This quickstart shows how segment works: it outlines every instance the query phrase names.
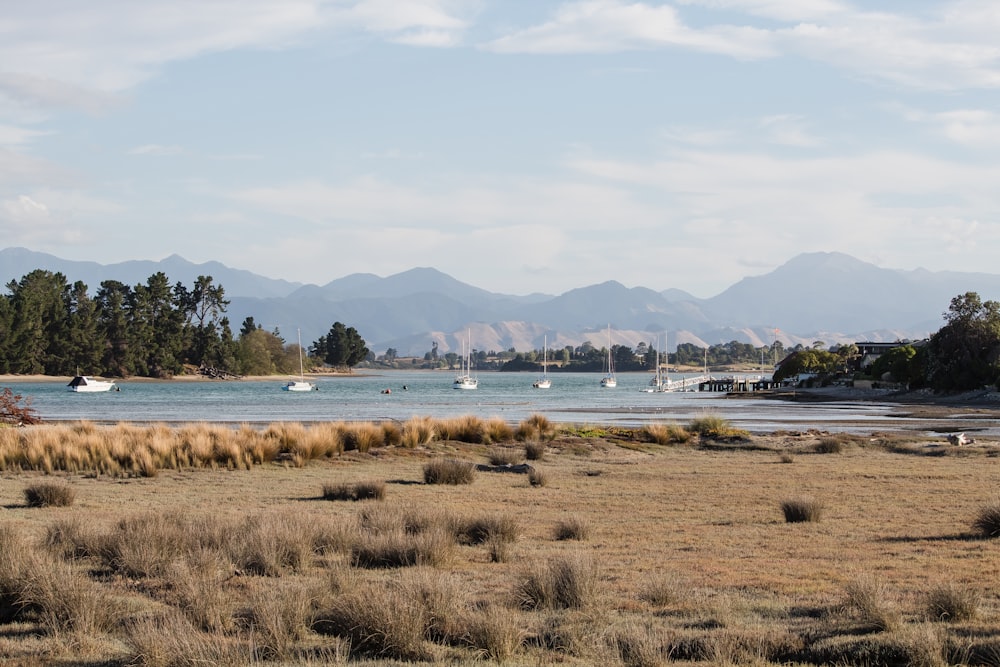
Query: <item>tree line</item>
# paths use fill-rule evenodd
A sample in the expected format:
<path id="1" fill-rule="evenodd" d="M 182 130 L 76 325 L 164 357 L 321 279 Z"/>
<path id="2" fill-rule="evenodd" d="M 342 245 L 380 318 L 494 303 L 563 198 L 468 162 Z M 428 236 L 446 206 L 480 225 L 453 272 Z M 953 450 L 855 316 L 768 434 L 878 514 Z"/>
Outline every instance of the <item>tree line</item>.
<path id="1" fill-rule="evenodd" d="M 878 381 L 892 382 L 913 389 L 926 388 L 940 392 L 950 392 L 1000 388 L 1000 302 L 982 299 L 977 292 L 967 292 L 953 298 L 944 316 L 945 324 L 925 341 L 918 343 L 902 343 L 881 355 L 866 368 L 857 370 L 858 375 Z M 827 378 L 849 370 L 850 362 L 859 354 L 855 345 L 841 350 L 828 351 L 816 350 L 795 352 L 782 362 L 775 374 L 775 380 L 780 381 L 803 372 L 815 373 Z"/>
<path id="2" fill-rule="evenodd" d="M 102 281 L 93 297 L 82 281 L 71 283 L 60 273 L 38 269 L 6 285 L 7 294 L 0 295 L 0 373 L 17 374 L 131 376 L 167 378 L 184 372 L 186 367 L 211 368 L 239 375 L 262 375 L 299 372 L 299 343 L 286 343 L 277 328 L 268 332 L 248 316 L 235 336 L 225 312 L 229 304 L 223 286 L 215 284 L 211 276 L 199 276 L 191 287 L 178 282 L 172 285 L 165 274 L 157 271 L 146 282 L 131 286 L 115 280 Z M 335 321 L 328 334 L 313 343 L 309 351 L 315 362 L 348 369 L 370 355 L 365 342 L 354 328 Z"/>

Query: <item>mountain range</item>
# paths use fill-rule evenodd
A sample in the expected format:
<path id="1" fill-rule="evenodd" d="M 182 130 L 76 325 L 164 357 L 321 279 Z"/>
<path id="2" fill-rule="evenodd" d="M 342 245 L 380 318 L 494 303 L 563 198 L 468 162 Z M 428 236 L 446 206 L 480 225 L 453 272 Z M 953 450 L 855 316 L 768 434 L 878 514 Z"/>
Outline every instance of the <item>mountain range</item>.
<path id="1" fill-rule="evenodd" d="M 267 330 L 277 329 L 289 342 L 298 328 L 306 345 L 326 333 L 336 320 L 354 327 L 377 355 L 393 347 L 399 356 L 423 356 L 436 342 L 440 353 L 459 350 L 470 330 L 475 350 L 541 349 L 544 337 L 552 350 L 589 341 L 599 348 L 607 343 L 609 326 L 613 343 L 635 346 L 642 341 L 672 351 L 679 342 L 705 346 L 737 340 L 759 346 L 781 340 L 784 345 L 920 339 L 939 329 L 952 297 L 972 291 L 987 299 L 1000 300 L 1000 274 L 885 269 L 841 253 L 807 253 L 796 256 L 768 274 L 744 278 L 712 298 L 700 299 L 676 288 L 627 287 L 613 280 L 556 294 L 509 295 L 491 292 L 463 283 L 433 268 L 415 268 L 386 277 L 353 273 L 320 286 L 273 279 L 213 262 L 194 264 L 175 254 L 160 261 L 134 261 L 105 265 L 93 262 L 73 261 L 21 248 L 0 249 L 0 275 L 5 285 L 39 268 L 63 274 L 69 282 L 83 281 L 94 296 L 102 281 L 111 279 L 132 285 L 143 283 L 157 271 L 190 287 L 200 275 L 211 276 L 215 284 L 223 286 L 230 303 L 227 314 L 235 331 L 248 315 Z"/>

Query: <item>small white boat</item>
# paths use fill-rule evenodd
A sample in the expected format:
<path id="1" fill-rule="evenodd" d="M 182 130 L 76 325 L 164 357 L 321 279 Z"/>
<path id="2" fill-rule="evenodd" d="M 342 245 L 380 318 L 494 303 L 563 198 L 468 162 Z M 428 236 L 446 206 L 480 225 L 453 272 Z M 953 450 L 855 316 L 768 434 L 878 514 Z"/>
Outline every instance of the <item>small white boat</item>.
<path id="1" fill-rule="evenodd" d="M 467 350 L 463 350 L 463 364 L 462 371 L 454 380 L 452 385 L 454 389 L 471 390 L 478 388 L 478 378 L 472 377 L 470 373 L 471 363 L 471 329 L 469 332 L 469 342 Z M 464 341 L 462 346 L 465 347 Z"/>
<path id="2" fill-rule="evenodd" d="M 119 390 L 114 381 L 99 380 L 89 376 L 76 376 L 67 386 L 68 391 L 84 393 L 105 392 L 112 390 L 112 389 Z"/>
<path id="3" fill-rule="evenodd" d="M 318 389 L 315 384 L 306 381 L 304 377 L 304 372 L 301 341 L 301 333 L 298 329 L 299 360 L 300 360 L 300 380 L 289 380 L 281 389 L 287 391 L 302 392 L 313 391 Z"/>
<path id="4" fill-rule="evenodd" d="M 602 388 L 614 388 L 618 385 L 614 371 L 610 324 L 608 330 L 608 347 L 607 368 L 607 372 L 600 382 Z"/>
<path id="5" fill-rule="evenodd" d="M 551 388 L 551 381 L 547 374 L 547 336 L 543 338 L 543 375 L 535 381 L 532 385 L 534 388 L 543 389 L 547 389 Z"/>

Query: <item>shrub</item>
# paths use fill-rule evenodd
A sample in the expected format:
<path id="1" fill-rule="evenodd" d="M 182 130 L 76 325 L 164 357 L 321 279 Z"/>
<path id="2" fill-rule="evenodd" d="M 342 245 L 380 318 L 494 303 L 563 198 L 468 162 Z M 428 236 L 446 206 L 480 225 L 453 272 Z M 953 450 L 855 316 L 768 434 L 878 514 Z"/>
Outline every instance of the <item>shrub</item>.
<path id="1" fill-rule="evenodd" d="M 810 522 L 819 522 L 821 518 L 823 507 L 822 502 L 814 499 L 806 498 L 790 499 L 781 503 L 781 509 L 787 523 Z"/>
<path id="2" fill-rule="evenodd" d="M 554 538 L 557 540 L 576 540 L 581 541 L 587 539 L 589 535 L 589 526 L 582 520 L 578 518 L 570 518 L 568 519 L 560 520 L 556 525 L 554 529 Z"/>
<path id="3" fill-rule="evenodd" d="M 546 448 L 544 444 L 540 442 L 527 442 L 525 445 L 525 457 L 527 460 L 540 461 L 544 459 L 545 452 Z"/>
<path id="4" fill-rule="evenodd" d="M 526 609 L 578 609 L 587 606 L 595 592 L 596 578 L 594 570 L 590 562 L 582 559 L 558 558 L 540 565 L 538 569 L 527 573 L 515 588 L 515 596 L 520 606 Z"/>
<path id="5" fill-rule="evenodd" d="M 725 439 L 743 439 L 747 438 L 749 434 L 743 430 L 734 428 L 728 420 L 719 416 L 711 415 L 706 415 L 692 420 L 688 427 L 688 431 L 699 435 L 706 438 Z"/>
<path id="6" fill-rule="evenodd" d="M 28 507 L 64 507 L 72 505 L 76 496 L 76 490 L 67 484 L 56 482 L 41 482 L 29 486 L 24 489 L 24 496 Z"/>
<path id="7" fill-rule="evenodd" d="M 382 500 L 385 496 L 386 484 L 380 481 L 367 482 L 326 484 L 323 486 L 321 496 L 323 500 L 338 501 Z"/>
<path id="8" fill-rule="evenodd" d="M 23 399 L 20 394 L 15 394 L 11 388 L 4 388 L 0 393 L 0 424 L 21 425 L 30 425 L 42 422 L 35 411 L 31 406 L 31 398 Z"/>
<path id="9" fill-rule="evenodd" d="M 425 484 L 448 484 L 455 485 L 472 483 L 475 478 L 475 465 L 469 462 L 452 459 L 441 459 L 425 464 L 423 471 Z"/>
<path id="10" fill-rule="evenodd" d="M 931 619 L 941 621 L 966 621 L 973 620 L 978 614 L 982 597 L 978 592 L 952 585 L 941 585 L 931 590 L 926 597 L 926 606 L 927 614 Z"/>
<path id="11" fill-rule="evenodd" d="M 981 537 L 988 538 L 1000 537 L 1000 500 L 996 500 L 981 508 L 978 513 L 972 524 L 973 528 Z"/>

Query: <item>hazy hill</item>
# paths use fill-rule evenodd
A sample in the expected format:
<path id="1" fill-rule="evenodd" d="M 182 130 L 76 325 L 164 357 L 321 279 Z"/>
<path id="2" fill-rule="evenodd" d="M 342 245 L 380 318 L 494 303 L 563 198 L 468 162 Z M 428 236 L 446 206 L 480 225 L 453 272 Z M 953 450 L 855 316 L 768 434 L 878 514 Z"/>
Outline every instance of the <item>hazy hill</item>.
<path id="1" fill-rule="evenodd" d="M 666 349 L 674 349 L 679 342 L 707 345 L 739 340 L 757 345 L 772 344 L 776 335 L 786 345 L 872 340 L 888 341 L 923 338 L 941 326 L 941 316 L 954 296 L 972 290 L 985 299 L 1000 299 L 1000 275 L 884 269 L 840 253 L 810 253 L 797 256 L 768 274 L 744 278 L 711 299 L 699 299 L 678 288 L 627 287 L 615 281 L 581 287 L 556 296 L 540 294 L 521 296 L 494 293 L 461 282 L 433 268 L 416 268 L 386 277 L 355 273 L 318 286 L 275 280 L 213 262 L 196 265 L 175 255 L 158 262 L 138 261 L 107 265 L 69 261 L 19 248 L 0 249 L 0 276 L 5 284 L 39 268 L 63 273 L 69 281 L 83 280 L 95 294 L 102 280 L 115 279 L 135 286 L 160 270 L 172 281 L 192 285 L 198 275 L 211 275 L 231 300 L 228 315 L 235 330 L 248 315 L 267 330 L 279 329 L 287 340 L 294 340 L 295 329 L 301 329 L 304 344 L 313 342 L 338 320 L 356 328 L 377 354 L 393 346 L 400 355 L 423 355 L 436 342 L 441 353 L 458 350 L 471 329 L 474 348 L 488 350 L 541 348 L 544 337 L 552 349 L 589 342 L 599 347 L 607 343 L 607 326 L 611 325 L 613 344 L 655 343 L 667 335 Z"/>

